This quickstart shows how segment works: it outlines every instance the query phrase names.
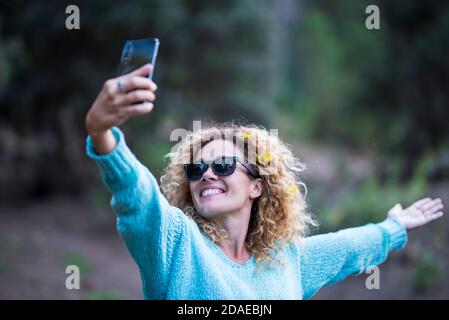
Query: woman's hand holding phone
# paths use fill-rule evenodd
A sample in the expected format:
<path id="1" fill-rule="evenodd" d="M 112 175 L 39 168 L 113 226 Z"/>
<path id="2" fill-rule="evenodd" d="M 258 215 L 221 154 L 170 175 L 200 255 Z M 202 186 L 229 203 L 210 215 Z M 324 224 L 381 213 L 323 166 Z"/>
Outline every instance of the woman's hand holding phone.
<path id="1" fill-rule="evenodd" d="M 100 154 L 105 154 L 110 152 L 115 147 L 116 143 L 115 139 L 110 129 L 121 124 L 126 121 L 129 117 L 133 116 L 146 114 L 152 111 L 154 102 L 156 97 L 155 92 L 157 88 L 156 84 L 147 77 L 153 68 L 150 64 L 146 64 L 138 69 L 119 77 L 107 80 L 99 94 L 90 109 L 85 120 L 86 131 L 91 135 L 96 152 Z"/>

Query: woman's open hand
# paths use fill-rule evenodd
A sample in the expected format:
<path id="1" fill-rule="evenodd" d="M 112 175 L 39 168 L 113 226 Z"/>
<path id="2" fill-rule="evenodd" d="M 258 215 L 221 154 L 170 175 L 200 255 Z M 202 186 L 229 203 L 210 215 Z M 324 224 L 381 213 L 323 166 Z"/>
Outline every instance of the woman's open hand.
<path id="1" fill-rule="evenodd" d="M 396 220 L 402 224 L 408 230 L 420 227 L 443 216 L 443 209 L 444 207 L 441 198 L 433 199 L 429 198 L 425 198 L 417 201 L 407 208 L 403 209 L 400 204 L 396 204 L 393 208 L 389 210 L 388 217 L 392 218 Z"/>
<path id="2" fill-rule="evenodd" d="M 127 120 L 130 116 L 146 114 L 153 109 L 153 103 L 155 99 L 156 84 L 146 77 L 152 69 L 152 65 L 148 64 L 136 70 L 125 75 L 115 78 L 107 80 L 92 106 L 87 114 L 85 123 L 87 132 L 92 136 L 103 134 L 111 128 L 120 124 Z"/>

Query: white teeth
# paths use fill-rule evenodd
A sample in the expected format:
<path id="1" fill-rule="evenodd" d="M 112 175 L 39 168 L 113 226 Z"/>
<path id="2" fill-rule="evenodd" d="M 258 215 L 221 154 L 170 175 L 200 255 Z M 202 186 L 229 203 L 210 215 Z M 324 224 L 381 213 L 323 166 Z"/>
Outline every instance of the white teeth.
<path id="1" fill-rule="evenodd" d="M 203 191 L 202 190 L 201 196 L 208 196 L 212 195 L 219 194 L 223 193 L 224 191 L 220 189 L 207 189 Z"/>

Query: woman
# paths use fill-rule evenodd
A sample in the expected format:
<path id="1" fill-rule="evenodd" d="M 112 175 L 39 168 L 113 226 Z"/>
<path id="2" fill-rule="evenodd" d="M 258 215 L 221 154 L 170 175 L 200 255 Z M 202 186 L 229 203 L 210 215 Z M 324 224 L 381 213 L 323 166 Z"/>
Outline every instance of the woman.
<path id="1" fill-rule="evenodd" d="M 226 125 L 204 129 L 190 133 L 175 152 L 161 180 L 161 192 L 153 175 L 135 157 L 127 147 L 122 132 L 116 127 L 131 116 L 146 114 L 152 110 L 157 86 L 146 77 L 152 66 L 147 65 L 127 75 L 108 80 L 86 116 L 87 140 L 87 153 L 98 165 L 104 182 L 113 195 L 111 205 L 117 216 L 117 228 L 127 247 L 140 269 L 145 299 L 308 299 L 322 287 L 336 282 L 352 274 L 361 272 L 370 266 L 382 263 L 390 251 L 404 247 L 407 240 L 407 230 L 422 226 L 442 216 L 443 205 L 440 199 L 423 198 L 404 210 L 398 203 L 390 210 L 385 221 L 328 234 L 306 237 L 307 227 L 315 223 L 308 214 L 303 195 L 297 188 L 302 183 L 296 179 L 304 167 L 281 140 L 256 126 Z"/>

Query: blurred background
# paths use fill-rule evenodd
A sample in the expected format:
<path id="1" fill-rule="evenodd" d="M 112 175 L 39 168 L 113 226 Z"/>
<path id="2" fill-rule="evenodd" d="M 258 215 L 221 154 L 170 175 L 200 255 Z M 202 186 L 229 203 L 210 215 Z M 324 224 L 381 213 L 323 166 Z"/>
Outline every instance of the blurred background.
<path id="1" fill-rule="evenodd" d="M 227 121 L 237 119 L 279 129 L 279 135 L 290 144 L 308 168 L 305 178 L 309 207 L 322 224 L 316 234 L 383 220 L 388 210 L 398 201 L 405 206 L 424 196 L 441 197 L 449 207 L 449 61 L 449 3 L 444 1 L 365 1 L 337 0 L 329 1 L 283 0 L 207 1 L 203 0 L 105 1 L 59 1 L 3 1 L 0 5 L 0 299 L 141 299 L 139 273 L 115 230 L 114 214 L 109 206 L 110 195 L 101 183 L 96 166 L 84 153 L 85 141 L 84 118 L 106 79 L 115 77 L 123 43 L 128 39 L 158 37 L 161 42 L 154 79 L 159 89 L 154 111 L 149 115 L 132 119 L 122 126 L 130 146 L 140 160 L 158 176 L 167 164 L 163 157 L 175 143 L 169 141 L 170 132 L 176 128 L 192 129 L 192 120 Z M 380 290 L 367 290 L 364 285 L 368 274 L 350 278 L 338 284 L 321 290 L 313 299 L 449 299 L 449 282 L 446 278 L 449 262 L 449 220 L 447 216 L 421 230 L 411 231 L 407 248 L 393 254 L 380 268 Z M 81 268 L 81 290 L 66 290 L 65 267 L 74 263 Z M 67 30 L 65 8 L 74 3 L 80 8 L 80 30 Z M 380 30 L 367 30 L 365 9 L 372 3 L 380 8 Z"/>

